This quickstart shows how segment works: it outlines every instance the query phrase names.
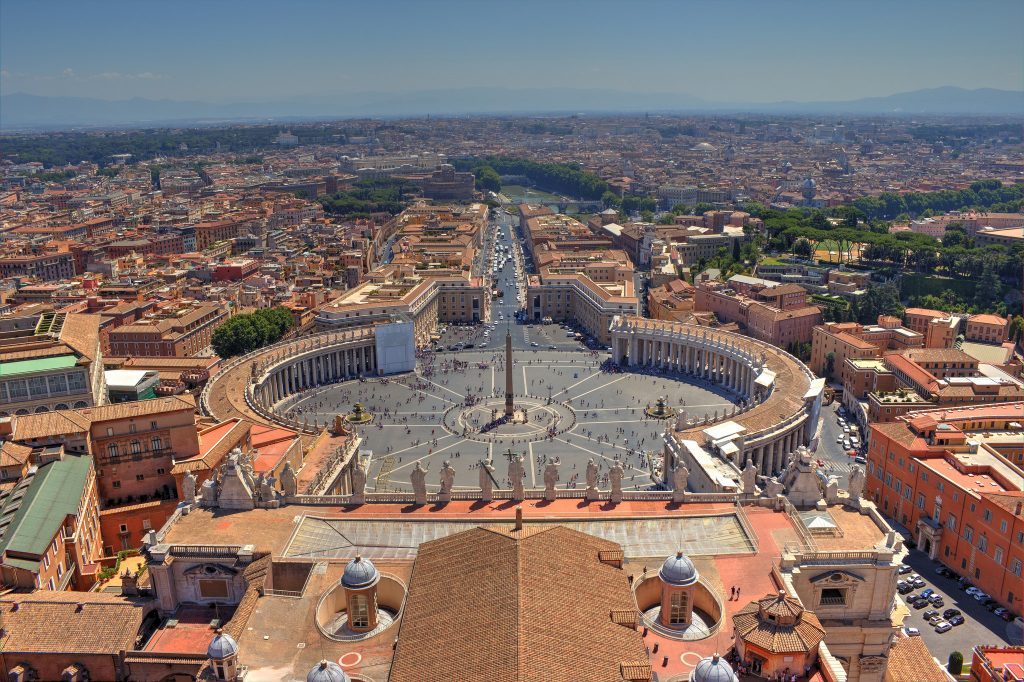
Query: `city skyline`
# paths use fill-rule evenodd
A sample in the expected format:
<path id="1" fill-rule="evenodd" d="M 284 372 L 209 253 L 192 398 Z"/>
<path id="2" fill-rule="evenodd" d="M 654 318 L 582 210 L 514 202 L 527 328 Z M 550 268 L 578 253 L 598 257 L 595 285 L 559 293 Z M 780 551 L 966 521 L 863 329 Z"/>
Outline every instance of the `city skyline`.
<path id="1" fill-rule="evenodd" d="M 50 3 L 4 3 L 0 13 L 0 93 L 113 100 L 137 98 L 204 101 L 213 103 L 266 102 L 318 96 L 379 95 L 492 87 L 515 89 L 603 89 L 643 95 L 655 93 L 689 96 L 717 104 L 844 101 L 945 86 L 1021 90 L 1024 83 L 1024 43 L 1016 29 L 1024 20 L 1024 4 L 1007 2 L 963 3 L 841 3 L 824 7 L 800 1 L 768 6 L 743 2 L 671 4 L 667 3 L 589 4 L 478 6 L 455 1 L 428 4 L 386 3 L 371 6 L 303 3 L 284 12 L 264 3 L 203 5 L 201 13 L 166 13 L 165 6 L 109 3 L 102 8 L 59 5 L 58 15 Z M 46 31 L 25 30 L 45 23 Z"/>

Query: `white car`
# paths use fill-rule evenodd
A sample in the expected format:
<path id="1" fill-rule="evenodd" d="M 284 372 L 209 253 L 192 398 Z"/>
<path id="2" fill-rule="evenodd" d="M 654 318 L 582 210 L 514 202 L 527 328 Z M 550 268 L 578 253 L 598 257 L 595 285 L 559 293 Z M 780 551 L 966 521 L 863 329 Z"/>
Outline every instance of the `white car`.
<path id="1" fill-rule="evenodd" d="M 979 588 L 972 586 L 970 587 L 969 587 L 965 590 L 966 594 L 973 596 L 982 592 Z"/>
<path id="2" fill-rule="evenodd" d="M 951 630 L 953 626 L 947 621 L 942 620 L 934 626 L 935 631 L 939 633 L 943 633 Z"/>
<path id="3" fill-rule="evenodd" d="M 914 627 L 905 627 L 904 629 L 906 636 L 920 636 L 920 632 L 918 628 Z"/>
<path id="4" fill-rule="evenodd" d="M 838 437 L 837 435 L 836 442 L 838 443 L 842 443 L 844 439 L 845 438 L 841 435 L 839 435 Z"/>

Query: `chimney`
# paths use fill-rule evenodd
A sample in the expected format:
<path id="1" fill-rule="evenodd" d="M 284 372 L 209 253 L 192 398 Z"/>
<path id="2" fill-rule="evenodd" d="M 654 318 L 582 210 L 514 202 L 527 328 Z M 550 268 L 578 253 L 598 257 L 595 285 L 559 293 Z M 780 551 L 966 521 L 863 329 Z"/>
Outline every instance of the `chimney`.
<path id="1" fill-rule="evenodd" d="M 521 506 L 517 506 L 515 512 L 515 525 L 514 529 L 517 531 L 521 531 L 523 528 L 523 514 Z"/>

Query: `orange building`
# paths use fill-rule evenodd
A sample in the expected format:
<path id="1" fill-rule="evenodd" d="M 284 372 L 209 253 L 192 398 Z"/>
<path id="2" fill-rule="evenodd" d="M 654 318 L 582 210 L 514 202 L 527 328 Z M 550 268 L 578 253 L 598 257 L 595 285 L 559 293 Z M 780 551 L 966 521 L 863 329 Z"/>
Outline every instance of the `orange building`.
<path id="1" fill-rule="evenodd" d="M 924 336 L 926 348 L 951 348 L 955 341 L 960 325 L 960 318 L 944 312 L 925 308 L 907 308 L 904 313 L 904 323 L 906 327 Z"/>
<path id="2" fill-rule="evenodd" d="M 1024 682 L 1024 647 L 1018 646 L 979 646 L 974 647 L 970 673 L 972 682 Z"/>
<path id="3" fill-rule="evenodd" d="M 713 312 L 722 323 L 734 322 L 744 327 L 751 337 L 785 348 L 795 343 L 807 343 L 811 341 L 813 328 L 822 322 L 821 309 L 817 306 L 808 304 L 806 291 L 797 284 L 780 285 L 771 281 L 737 275 L 729 279 L 728 283 L 717 281 L 700 282 L 696 288 L 694 312 Z"/>
<path id="4" fill-rule="evenodd" d="M 1024 548 L 1024 443 L 1021 437 L 1024 403 L 1018 402 L 972 407 L 911 412 L 890 423 L 872 423 L 867 467 L 869 475 L 865 491 L 884 513 L 908 529 L 918 547 L 991 596 L 1017 615 L 1022 615 Z"/>

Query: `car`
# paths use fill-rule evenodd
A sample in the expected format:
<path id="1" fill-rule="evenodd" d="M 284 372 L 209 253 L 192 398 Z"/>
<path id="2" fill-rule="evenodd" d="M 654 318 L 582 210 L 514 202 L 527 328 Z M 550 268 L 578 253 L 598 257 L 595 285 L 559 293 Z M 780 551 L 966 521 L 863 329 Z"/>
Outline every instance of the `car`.
<path id="1" fill-rule="evenodd" d="M 981 590 L 977 590 L 976 592 L 972 593 L 973 598 L 977 601 L 981 602 L 985 602 L 986 600 L 990 599 L 990 596 Z"/>
<path id="2" fill-rule="evenodd" d="M 941 619 L 943 618 L 938 610 L 931 609 L 924 612 L 922 616 L 925 620 L 929 620 L 934 617 L 938 617 Z"/>
<path id="3" fill-rule="evenodd" d="M 997 608 L 1001 608 L 1000 607 L 999 603 L 995 600 L 991 598 L 986 598 L 983 603 L 983 606 L 989 610 L 994 612 Z"/>
<path id="4" fill-rule="evenodd" d="M 901 594 L 906 594 L 913 590 L 913 586 L 905 581 L 897 581 L 897 591 Z"/>
<path id="5" fill-rule="evenodd" d="M 961 625 L 966 621 L 962 615 L 956 615 L 949 618 L 948 621 L 950 625 L 957 626 Z"/>
<path id="6" fill-rule="evenodd" d="M 938 622 L 939 623 L 934 624 L 934 628 L 937 633 L 944 633 L 952 629 L 953 626 L 948 622 L 943 620 Z"/>
<path id="7" fill-rule="evenodd" d="M 475 344 L 473 343 L 467 343 L 466 345 L 465 343 L 465 348 L 470 349 L 475 347 Z"/>
<path id="8" fill-rule="evenodd" d="M 858 455 L 854 457 L 854 461 L 859 464 L 866 464 L 867 462 L 866 458 Z"/>
<path id="9" fill-rule="evenodd" d="M 913 568 L 906 564 L 901 564 L 898 569 L 898 573 L 901 575 L 912 572 Z"/>
<path id="10" fill-rule="evenodd" d="M 931 618 L 926 619 L 929 624 L 934 626 L 937 625 L 941 622 L 945 622 L 941 615 L 937 614 Z"/>
<path id="11" fill-rule="evenodd" d="M 1002 617 L 1003 613 L 1004 613 L 1008 610 L 1001 606 L 994 609 L 993 612 L 996 615 Z"/>
<path id="12" fill-rule="evenodd" d="M 949 572 L 947 568 L 941 565 L 935 568 L 935 573 L 944 577 L 948 577 Z"/>
<path id="13" fill-rule="evenodd" d="M 929 601 L 924 598 L 920 598 L 912 603 L 913 608 L 920 610 L 930 605 Z"/>
<path id="14" fill-rule="evenodd" d="M 848 438 L 843 441 L 843 448 L 846 450 L 850 450 L 852 446 Z"/>
<path id="15" fill-rule="evenodd" d="M 922 591 L 920 596 L 925 598 L 929 598 L 935 593 L 934 589 L 930 588 L 929 588 Z"/>
<path id="16" fill-rule="evenodd" d="M 1003 620 L 1007 622 L 1013 621 L 1014 619 L 1012 612 L 1005 610 L 998 616 Z"/>
<path id="17" fill-rule="evenodd" d="M 914 627 L 905 627 L 904 630 L 906 635 L 911 637 L 916 636 L 920 636 L 920 632 L 918 628 Z"/>
<path id="18" fill-rule="evenodd" d="M 539 347 L 539 344 L 536 342 L 531 342 L 530 345 L 532 347 Z"/>
<path id="19" fill-rule="evenodd" d="M 944 606 L 944 598 L 940 595 L 932 595 L 929 599 L 929 601 L 932 605 L 940 608 Z"/>
<path id="20" fill-rule="evenodd" d="M 557 350 L 557 346 L 552 344 L 547 347 L 552 350 Z"/>
<path id="21" fill-rule="evenodd" d="M 918 589 L 923 588 L 926 584 L 924 580 L 919 577 L 909 580 L 913 586 Z"/>
<path id="22" fill-rule="evenodd" d="M 836 439 L 836 443 L 842 443 L 844 439 L 842 435 L 838 435 Z"/>
<path id="23" fill-rule="evenodd" d="M 979 588 L 972 586 L 968 586 L 964 588 L 967 594 L 972 596 L 983 592 Z"/>
<path id="24" fill-rule="evenodd" d="M 957 616 L 962 615 L 962 612 L 958 609 L 954 608 L 950 608 L 943 611 L 943 616 L 947 619 Z"/>

